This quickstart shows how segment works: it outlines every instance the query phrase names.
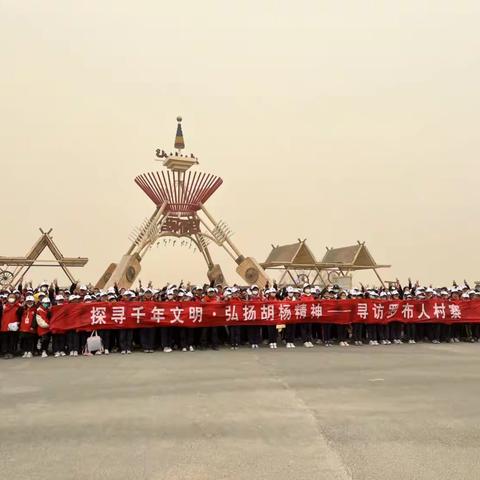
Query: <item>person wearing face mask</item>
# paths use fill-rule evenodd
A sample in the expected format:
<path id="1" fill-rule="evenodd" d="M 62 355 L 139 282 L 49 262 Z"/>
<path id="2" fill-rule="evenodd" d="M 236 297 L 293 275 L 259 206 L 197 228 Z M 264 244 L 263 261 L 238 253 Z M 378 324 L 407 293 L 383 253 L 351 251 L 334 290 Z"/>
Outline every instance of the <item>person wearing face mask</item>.
<path id="1" fill-rule="evenodd" d="M 172 334 L 171 327 L 160 327 L 160 339 L 161 347 L 164 353 L 170 353 L 173 351 L 172 346 Z M 164 302 L 168 304 L 176 303 L 176 297 L 177 291 L 176 286 L 172 286 L 166 289 L 164 298 Z"/>
<path id="2" fill-rule="evenodd" d="M 269 325 L 267 328 L 267 333 L 269 345 L 269 349 L 277 349 L 277 342 L 279 330 L 277 329 L 277 325 Z M 265 301 L 276 303 L 280 301 L 277 297 L 277 291 L 275 287 L 265 289 Z"/>
<path id="3" fill-rule="evenodd" d="M 195 351 L 194 344 L 194 328 L 180 327 L 179 330 L 179 339 L 180 347 L 182 352 L 191 352 Z M 193 295 L 191 292 L 181 290 L 179 293 L 178 297 L 181 302 L 193 302 Z M 182 295 L 179 294 L 182 293 Z"/>
<path id="4" fill-rule="evenodd" d="M 300 330 L 300 335 L 305 348 L 313 348 L 314 346 L 312 340 L 313 340 L 312 329 L 312 323 L 303 323 L 299 324 Z M 300 296 L 299 300 L 303 302 L 313 302 L 313 297 L 311 291 L 311 286 L 308 284 L 304 284 L 302 292 Z"/>
<path id="5" fill-rule="evenodd" d="M 16 350 L 18 339 L 18 333 L 21 313 L 20 306 L 17 295 L 13 293 L 9 293 L 7 298 L 7 302 L 2 307 L 0 329 L 1 342 L 0 343 L 1 351 L 5 359 L 10 359 L 14 357 Z"/>
<path id="6" fill-rule="evenodd" d="M 131 355 L 133 348 L 133 329 L 127 328 L 123 328 L 118 331 L 119 336 L 118 336 L 120 351 L 121 355 Z M 136 301 L 136 297 L 135 292 L 129 290 L 125 290 L 122 294 L 122 301 L 129 302 Z M 116 302 L 116 296 L 114 300 L 109 298 L 109 301 Z M 105 349 L 105 354 L 108 354 L 106 347 Z M 109 349 L 112 347 L 108 344 Z M 110 339 L 112 338 L 110 335 Z"/>
<path id="7" fill-rule="evenodd" d="M 41 301 L 41 303 L 36 310 L 35 319 L 37 326 L 37 333 L 40 338 L 41 347 L 42 355 L 41 353 L 42 358 L 46 358 L 48 355 L 48 348 L 50 341 L 51 336 L 49 328 L 49 324 L 51 313 L 50 309 L 51 305 L 51 302 L 48 296 L 44 295 Z"/>
<path id="8" fill-rule="evenodd" d="M 153 353 L 155 346 L 155 339 L 156 329 L 153 325 L 148 327 L 144 327 L 140 329 L 140 343 L 145 353 Z M 143 292 L 143 301 L 148 302 L 153 301 L 153 290 L 149 287 Z"/>
<path id="9" fill-rule="evenodd" d="M 248 325 L 247 330 L 248 340 L 250 344 L 252 349 L 258 349 L 262 339 L 262 327 L 258 325 Z M 255 303 L 262 301 L 259 294 L 259 287 L 256 285 L 252 285 L 249 289 L 249 295 L 248 302 Z"/>
<path id="10" fill-rule="evenodd" d="M 35 344 L 35 339 L 37 326 L 35 321 L 36 309 L 34 295 L 28 295 L 25 299 L 25 303 L 23 307 L 21 307 L 20 325 L 19 329 L 20 333 L 20 346 L 24 353 L 22 358 L 32 358 Z"/>
<path id="11" fill-rule="evenodd" d="M 295 324 L 290 323 L 285 325 L 285 334 L 286 348 L 290 349 L 295 348 Z M 286 289 L 286 300 L 291 301 L 297 300 L 295 293 L 295 288 L 292 286 L 288 286 Z"/>
<path id="12" fill-rule="evenodd" d="M 218 344 L 219 344 L 218 335 L 218 327 L 200 327 L 200 345 L 202 349 L 207 349 L 210 342 L 211 349 L 215 351 L 219 349 Z M 206 303 L 217 302 L 218 300 L 217 290 L 213 286 L 207 287 L 206 295 L 203 296 L 202 301 Z"/>

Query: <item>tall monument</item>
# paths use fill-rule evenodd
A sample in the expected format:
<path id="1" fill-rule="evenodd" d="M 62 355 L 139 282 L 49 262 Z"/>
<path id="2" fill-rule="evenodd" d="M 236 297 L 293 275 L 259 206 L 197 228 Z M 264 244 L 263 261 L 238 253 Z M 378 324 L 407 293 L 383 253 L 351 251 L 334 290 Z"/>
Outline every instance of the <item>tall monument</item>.
<path id="1" fill-rule="evenodd" d="M 141 174 L 134 179 L 137 184 L 155 204 L 155 210 L 137 231 L 129 248 L 118 264 L 111 264 L 97 283 L 99 289 L 116 283 L 120 287 L 129 288 L 137 277 L 141 269 L 141 262 L 151 247 L 162 237 L 172 236 L 189 238 L 204 258 L 208 268 L 207 273 L 208 279 L 218 284 L 224 284 L 225 280 L 221 267 L 213 261 L 209 247 L 211 243 L 223 248 L 237 265 L 236 272 L 249 284 L 265 285 L 268 279 L 267 274 L 255 259 L 244 256 L 231 240 L 231 233 L 225 222 L 215 220 L 205 207 L 205 203 L 223 182 L 220 177 L 190 169 L 199 163 L 194 154 L 186 155 L 182 153 L 185 147 L 181 122 L 182 118 L 177 116 L 177 128 L 174 146 L 174 153 L 167 154 L 164 150 L 156 149 L 156 158 L 164 164 L 160 171 Z"/>

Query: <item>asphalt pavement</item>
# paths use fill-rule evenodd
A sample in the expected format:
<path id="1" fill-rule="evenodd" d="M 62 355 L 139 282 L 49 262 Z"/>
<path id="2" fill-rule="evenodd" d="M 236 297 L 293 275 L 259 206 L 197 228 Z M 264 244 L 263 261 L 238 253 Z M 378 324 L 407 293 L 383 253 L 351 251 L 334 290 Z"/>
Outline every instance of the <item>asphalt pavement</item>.
<path id="1" fill-rule="evenodd" d="M 103 479 L 107 480 L 206 479 L 273 479 L 384 480 L 395 479 L 464 480 L 480 478 L 480 344 L 433 344 L 294 349 L 256 350 L 183 352 L 82 357 L 0 360 L 0 477 L 10 480 Z"/>

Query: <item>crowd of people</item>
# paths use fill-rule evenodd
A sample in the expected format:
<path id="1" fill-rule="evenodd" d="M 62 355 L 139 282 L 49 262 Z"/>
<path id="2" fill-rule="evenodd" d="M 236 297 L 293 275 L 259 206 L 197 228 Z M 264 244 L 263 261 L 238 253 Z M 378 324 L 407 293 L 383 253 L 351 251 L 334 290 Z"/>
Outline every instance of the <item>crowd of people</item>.
<path id="1" fill-rule="evenodd" d="M 449 287 L 422 286 L 410 281 L 405 287 L 398 282 L 387 287 L 342 289 L 337 285 L 321 287 L 317 285 L 289 286 L 278 288 L 275 284 L 262 289 L 257 286 L 183 285 L 167 285 L 159 289 L 153 288 L 151 282 L 145 289 L 140 282 L 137 288 L 124 289 L 115 286 L 103 291 L 92 286 L 74 284 L 65 288 L 60 288 L 55 280 L 52 284 L 44 282 L 35 288 L 29 283 L 15 287 L 3 288 L 0 292 L 0 346 L 3 358 L 10 359 L 17 355 L 26 358 L 55 356 L 53 357 L 91 355 L 86 346 L 90 332 L 73 329 L 63 333 L 50 332 L 49 325 L 52 305 L 75 303 L 133 301 L 149 301 L 166 302 L 197 301 L 204 302 L 236 300 L 241 301 L 326 299 L 357 299 L 366 298 L 382 300 L 405 299 L 480 300 L 480 285 L 471 288 L 466 281 L 461 285 L 454 284 Z M 437 323 L 430 324 L 393 322 L 389 324 L 364 324 L 356 322 L 349 325 L 312 323 L 263 326 L 255 325 L 242 326 L 186 328 L 165 326 L 133 329 L 98 330 L 103 346 L 94 353 L 108 355 L 114 352 L 128 355 L 135 351 L 151 353 L 157 350 L 167 353 L 177 350 L 186 352 L 198 349 L 218 349 L 224 345 L 235 350 L 243 346 L 254 349 L 264 345 L 274 350 L 283 344 L 287 348 L 294 348 L 299 345 L 309 348 L 319 345 L 329 347 L 337 344 L 342 347 L 366 345 L 384 345 L 423 342 L 477 342 L 480 338 L 480 324 L 459 323 L 452 325 Z"/>

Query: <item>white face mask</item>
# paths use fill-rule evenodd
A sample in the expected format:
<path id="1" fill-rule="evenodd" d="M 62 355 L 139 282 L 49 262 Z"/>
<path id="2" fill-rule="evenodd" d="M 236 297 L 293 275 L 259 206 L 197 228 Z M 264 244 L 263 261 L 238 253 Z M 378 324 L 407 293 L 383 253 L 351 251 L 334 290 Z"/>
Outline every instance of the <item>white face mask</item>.
<path id="1" fill-rule="evenodd" d="M 308 295 L 309 294 L 311 293 L 311 290 L 308 288 L 307 287 L 304 291 L 304 293 Z"/>
<path id="2" fill-rule="evenodd" d="M 171 299 L 170 300 L 174 298 L 174 296 L 170 294 L 168 296 L 167 294 L 167 299 Z"/>
<path id="3" fill-rule="evenodd" d="M 289 297 L 293 297 L 294 293 L 293 295 L 293 292 L 289 292 L 288 295 Z"/>
<path id="4" fill-rule="evenodd" d="M 47 286 L 42 286 L 40 290 L 43 292 L 47 292 L 48 289 Z"/>
<path id="5" fill-rule="evenodd" d="M 11 304 L 15 303 L 16 299 L 15 297 L 8 297 L 7 301 L 9 301 L 7 302 Z"/>

